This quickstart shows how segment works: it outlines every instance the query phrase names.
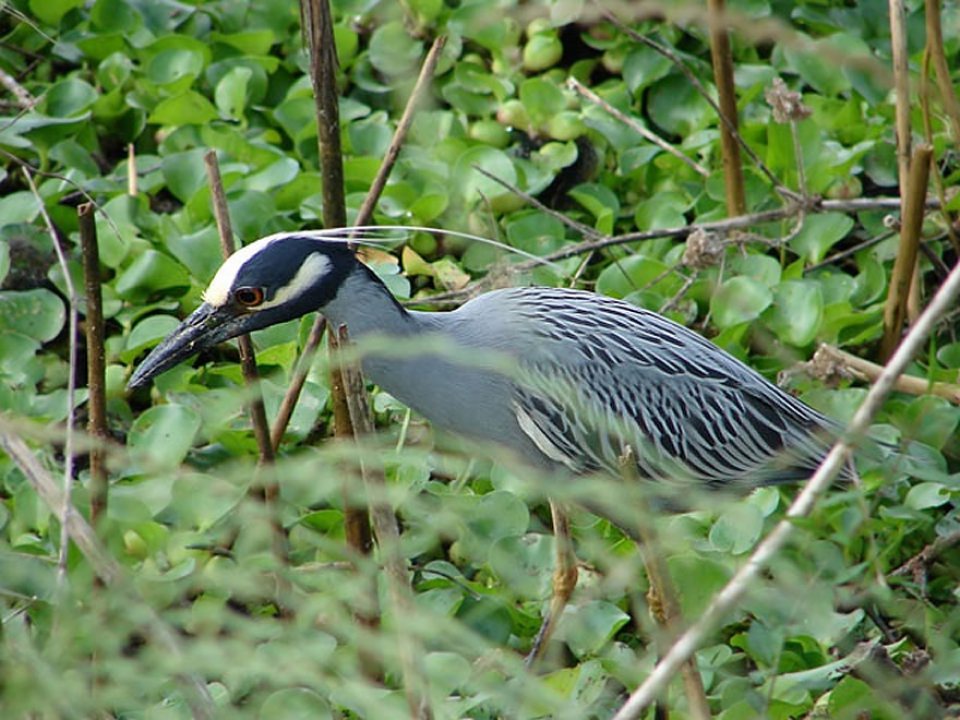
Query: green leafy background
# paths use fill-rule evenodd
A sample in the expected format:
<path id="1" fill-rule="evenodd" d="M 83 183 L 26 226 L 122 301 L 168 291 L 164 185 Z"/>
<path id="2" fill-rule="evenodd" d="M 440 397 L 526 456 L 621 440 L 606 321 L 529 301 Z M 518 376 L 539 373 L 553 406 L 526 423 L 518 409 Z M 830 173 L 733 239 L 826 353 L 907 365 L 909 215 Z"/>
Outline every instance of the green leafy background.
<path id="1" fill-rule="evenodd" d="M 379 436 L 362 450 L 367 463 L 384 466 L 416 600 L 410 618 L 394 614 L 375 559 L 351 557 L 343 539 L 344 488 L 359 494 L 358 450 L 325 440 L 332 420 L 326 354 L 312 368 L 274 468 L 255 469 L 256 452 L 235 352 L 227 346 L 161 376 L 151 392 L 123 389 L 135 363 L 192 309 L 221 260 L 202 155 L 217 150 L 235 234 L 243 243 L 276 231 L 319 227 L 322 210 L 314 102 L 295 1 L 178 2 L 165 0 L 12 0 L 0 6 L 0 66 L 35 102 L 0 97 L 0 405 L 3 422 L 28 438 L 47 469 L 62 476 L 68 376 L 67 283 L 41 212 L 49 214 L 75 286 L 82 289 L 76 204 L 95 201 L 104 295 L 111 478 L 109 512 L 100 534 L 129 579 L 123 587 L 94 587 L 91 568 L 75 548 L 58 578 L 59 522 L 10 459 L 0 454 L 0 716 L 189 718 L 183 676 L 201 677 L 223 717 L 410 717 L 401 688 L 399 649 L 410 633 L 422 641 L 430 702 L 437 717 L 610 717 L 654 665 L 657 633 L 645 608 L 646 581 L 636 546 L 610 520 L 576 509 L 572 530 L 581 567 L 580 584 L 545 661 L 531 674 L 520 667 L 547 605 L 554 554 L 546 494 L 623 509 L 643 507 L 635 489 L 605 477 L 561 487 L 438 437 L 389 396 L 373 390 Z M 419 111 L 375 214 L 380 224 L 424 225 L 483 234 L 540 257 L 584 241 L 584 235 L 477 171 L 479 167 L 602 236 L 722 220 L 726 215 L 717 115 L 676 65 L 578 2 L 336 0 L 334 7 L 348 214 L 353 219 L 383 158 L 429 43 L 440 33 L 448 37 L 426 105 Z M 899 445 L 913 464 L 864 462 L 862 486 L 836 488 L 696 658 L 716 717 L 929 718 L 958 700 L 960 665 L 957 552 L 948 548 L 917 574 L 892 572 L 930 543 L 958 537 L 960 407 L 939 397 L 896 394 L 886 403 L 874 432 Z M 712 265 L 683 264 L 686 243 L 675 235 L 621 244 L 507 276 L 510 283 L 576 284 L 671 315 L 775 380 L 839 420 L 848 420 L 866 392 L 856 380 L 827 383 L 792 370 L 824 341 L 875 361 L 897 238 L 887 228 L 888 207 L 796 215 L 731 234 Z M 898 195 L 886 2 L 730 2 L 739 31 L 732 36 L 741 135 L 778 181 L 794 191 L 836 200 Z M 693 620 L 781 515 L 795 488 L 763 488 L 746 497 L 708 496 L 684 513 L 658 514 L 656 525 L 686 620 Z M 521 257 L 449 236 L 411 232 L 392 260 L 377 255 L 376 268 L 399 298 L 423 302 L 522 261 Z M 713 81 L 702 6 L 630 25 L 670 48 L 712 94 Z M 274 416 L 311 323 L 308 317 L 255 335 L 268 414 Z M 956 311 L 939 328 L 910 372 L 929 381 L 958 382 L 960 354 Z M 941 214 L 926 219 L 918 282 L 927 298 L 958 258 Z M 247 491 L 265 475 L 280 481 L 280 516 L 290 540 L 289 566 L 277 568 L 262 507 Z M 955 142 L 936 96 L 928 136 L 950 211 L 957 174 Z M 774 122 L 763 94 L 777 76 L 802 95 L 812 114 L 791 127 Z M 664 151 L 571 88 L 570 77 L 666 140 L 708 174 Z M 784 204 L 763 172 L 744 160 L 749 212 L 777 209 Z M 923 69 L 924 19 L 921 3 L 908 3 L 906 23 L 913 80 Z M 942 24 L 950 67 L 958 66 L 960 14 L 947 3 Z M 73 502 L 86 513 L 90 475 L 82 456 L 75 466 Z M 849 658 L 864 641 L 882 647 L 892 662 L 860 666 Z M 379 593 L 384 615 L 379 628 L 356 621 Z M 176 636 L 178 656 L 151 638 L 156 623 Z M 665 703 L 682 718 L 687 704 L 678 680 Z M 914 134 L 926 134 L 918 102 L 911 106 Z M 83 387 L 73 398 L 81 422 L 86 416 Z"/>

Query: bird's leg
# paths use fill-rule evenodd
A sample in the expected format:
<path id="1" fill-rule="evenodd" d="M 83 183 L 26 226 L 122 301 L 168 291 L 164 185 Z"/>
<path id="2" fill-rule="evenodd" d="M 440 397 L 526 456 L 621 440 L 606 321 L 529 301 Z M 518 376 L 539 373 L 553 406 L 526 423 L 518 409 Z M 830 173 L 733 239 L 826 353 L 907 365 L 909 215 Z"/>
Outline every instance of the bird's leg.
<path id="1" fill-rule="evenodd" d="M 661 654 L 671 646 L 680 633 L 681 613 L 677 594 L 669 575 L 669 570 L 659 549 L 659 544 L 651 519 L 651 514 L 644 501 L 639 509 L 641 517 L 637 525 L 638 545 L 650 585 L 647 598 L 650 613 L 662 632 L 658 642 Z M 690 715 L 697 720 L 707 720 L 711 717 L 701 677 L 694 659 L 689 659 L 680 669 L 687 697 Z M 621 474 L 626 482 L 635 483 L 640 481 L 633 449 L 627 446 L 620 460 Z M 658 702 L 657 718 L 666 710 Z"/>
<path id="2" fill-rule="evenodd" d="M 551 602 L 547 613 L 536 636 L 531 650 L 525 660 L 527 667 L 531 667 L 542 654 L 547 642 L 555 630 L 563 611 L 575 589 L 578 576 L 577 562 L 570 534 L 569 519 L 565 506 L 550 499 L 550 506 L 554 532 L 555 552 L 555 567 L 553 575 Z"/>

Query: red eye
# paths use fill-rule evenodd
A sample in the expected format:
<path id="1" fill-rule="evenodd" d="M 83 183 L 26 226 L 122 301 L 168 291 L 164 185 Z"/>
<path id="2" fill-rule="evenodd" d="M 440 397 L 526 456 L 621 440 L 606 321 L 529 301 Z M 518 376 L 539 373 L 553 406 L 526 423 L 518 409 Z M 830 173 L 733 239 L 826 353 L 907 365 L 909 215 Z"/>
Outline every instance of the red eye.
<path id="1" fill-rule="evenodd" d="M 256 307 L 262 304 L 264 300 L 264 292 L 263 288 L 255 287 L 242 287 L 234 291 L 234 298 L 237 303 L 245 307 Z"/>

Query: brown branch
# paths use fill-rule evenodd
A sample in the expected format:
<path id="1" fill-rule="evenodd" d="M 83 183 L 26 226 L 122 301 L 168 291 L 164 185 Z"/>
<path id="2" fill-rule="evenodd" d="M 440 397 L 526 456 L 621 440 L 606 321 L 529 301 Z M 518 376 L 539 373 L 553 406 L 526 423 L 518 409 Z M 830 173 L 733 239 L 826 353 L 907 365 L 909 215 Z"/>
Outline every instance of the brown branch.
<path id="1" fill-rule="evenodd" d="M 751 161 L 767 178 L 780 195 L 788 199 L 799 200 L 800 196 L 788 188 L 780 181 L 746 142 L 735 127 L 729 127 L 728 119 L 711 95 L 692 71 L 672 49 L 659 43 L 629 27 L 616 15 L 601 5 L 599 11 L 600 15 L 612 23 L 632 39 L 651 48 L 673 62 L 716 113 L 722 124 L 726 126 L 741 148 Z M 728 13 L 724 13 L 723 18 L 727 17 Z"/>
<path id="2" fill-rule="evenodd" d="M 0 84 L 12 94 L 16 99 L 17 106 L 23 110 L 29 110 L 33 108 L 37 101 L 26 88 L 25 88 L 11 75 L 0 68 Z"/>
<path id="3" fill-rule="evenodd" d="M 98 243 L 93 205 L 86 202 L 77 208 L 78 222 L 85 282 L 86 310 L 85 324 L 87 355 L 88 418 L 88 434 L 97 441 L 89 453 L 90 473 L 90 515 L 92 525 L 97 529 L 106 516 L 108 503 L 108 480 L 105 463 L 105 444 L 109 438 L 106 407 L 104 329 Z"/>
<path id="4" fill-rule="evenodd" d="M 890 573 L 891 576 L 911 575 L 916 577 L 918 573 L 926 570 L 927 566 L 944 552 L 960 543 L 960 531 L 955 531 L 947 535 L 937 537 L 933 542 L 927 545 L 918 553 Z"/>
<path id="5" fill-rule="evenodd" d="M 330 5 L 328 0 L 300 0 L 302 30 L 305 34 L 310 62 L 310 75 L 314 92 L 318 131 L 319 158 L 322 181 L 323 222 L 327 229 L 344 227 L 346 223 L 343 166 L 340 132 L 339 99 L 336 78 L 338 66 Z"/>
<path id="6" fill-rule="evenodd" d="M 262 394 L 260 388 L 255 353 L 250 335 L 245 334 L 238 337 L 242 372 L 249 394 L 249 411 L 255 438 L 258 446 L 260 466 L 272 464 L 275 457 Z M 234 251 L 233 236 L 227 203 L 215 150 L 205 153 L 204 159 L 211 187 L 211 195 L 223 256 L 226 260 Z M 286 532 L 280 519 L 278 506 L 279 484 L 275 478 L 264 479 L 263 475 L 259 475 L 251 490 L 252 494 L 266 506 L 269 517 L 273 550 L 277 562 L 285 566 L 288 557 Z M 285 583 L 278 578 L 278 586 L 282 587 Z"/>
<path id="7" fill-rule="evenodd" d="M 615 107 L 571 76 L 567 81 L 567 85 L 583 97 L 604 110 L 613 117 L 629 127 L 648 141 L 656 145 L 688 166 L 704 178 L 709 177 L 710 173 L 708 170 L 641 124 L 640 122 L 624 113 Z"/>
<path id="8" fill-rule="evenodd" d="M 149 634 L 164 651 L 174 658 L 182 656 L 177 638 L 152 608 L 126 579 L 122 568 L 102 544 L 93 529 L 72 504 L 24 441 L 17 435 L 4 418 L 0 417 L 0 447 L 13 460 L 33 489 L 50 510 L 59 514 L 65 531 L 90 565 L 94 573 L 104 585 L 125 593 L 138 607 Z M 214 702 L 202 679 L 194 675 L 178 674 L 178 678 L 184 683 L 194 718 L 206 719 L 216 716 Z"/>
<path id="9" fill-rule="evenodd" d="M 708 0 L 708 12 L 711 55 L 719 102 L 719 112 L 723 121 L 720 128 L 727 209 L 728 216 L 737 216 L 746 212 L 744 182 L 740 160 L 738 136 L 738 118 L 732 56 L 727 28 L 723 22 L 724 0 Z"/>
<path id="10" fill-rule="evenodd" d="M 814 376 L 825 379 L 848 376 L 860 381 L 871 384 L 878 379 L 883 370 L 882 366 L 858 357 L 829 344 L 821 344 L 810 362 L 802 364 L 805 371 Z M 902 375 L 895 381 L 894 390 L 915 396 L 932 395 L 943 398 L 955 404 L 960 404 L 960 384 L 941 382 L 932 382 L 924 378 L 908 375 Z"/>
<path id="11" fill-rule="evenodd" d="M 938 85 L 944 107 L 950 121 L 954 142 L 960 142 L 960 105 L 953 88 L 951 71 L 944 51 L 941 18 L 941 9 L 939 0 L 926 0 L 925 5 L 926 36 L 927 48 L 934 65 Z"/>
<path id="12" fill-rule="evenodd" d="M 661 550 L 659 539 L 651 522 L 652 515 L 649 508 L 643 507 L 635 509 L 641 518 L 636 524 L 639 540 L 638 546 L 649 580 L 648 604 L 650 612 L 662 633 L 659 643 L 661 650 L 670 646 L 680 634 L 683 623 L 678 597 Z M 680 670 L 691 716 L 697 720 L 709 720 L 711 715 L 703 684 L 695 659 L 691 657 L 682 663 Z M 636 463 L 636 456 L 632 448 L 628 446 L 619 461 L 621 476 L 629 486 L 636 487 L 641 481 Z"/>
<path id="13" fill-rule="evenodd" d="M 936 324 L 955 304 L 960 291 L 960 263 L 952 271 L 920 317 L 912 327 L 887 364 L 882 375 L 872 387 L 851 421 L 844 436 L 835 444 L 787 511 L 786 517 L 758 544 L 750 557 L 716 596 L 693 625 L 681 635 L 644 681 L 614 716 L 614 720 L 634 720 L 654 701 L 674 676 L 683 662 L 690 658 L 726 614 L 732 610 L 776 555 L 786 544 L 797 527 L 795 520 L 809 515 L 820 497 L 848 459 L 852 440 L 863 435 L 898 377 L 926 341 Z"/>
<path id="14" fill-rule="evenodd" d="M 248 333 L 238 337 L 242 371 L 246 383 L 251 392 L 249 407 L 253 429 L 259 451 L 261 464 L 273 463 L 274 457 L 262 394 L 259 391 L 259 379 L 254 348 Z M 212 150 L 203 155 L 211 188 L 211 197 L 219 234 L 221 249 L 224 260 L 228 259 L 235 249 L 229 212 L 218 164 L 216 152 Z M 264 497 L 271 502 L 277 497 L 278 489 L 273 481 L 263 487 Z"/>
<path id="15" fill-rule="evenodd" d="M 932 151 L 931 146 L 924 144 L 916 147 L 910 166 L 910 176 L 907 181 L 904 202 L 899 250 L 896 256 L 887 299 L 884 310 L 884 334 L 881 344 L 881 358 L 885 360 L 890 358 L 900 339 L 911 283 L 913 279 L 922 227 Z"/>
<path id="16" fill-rule="evenodd" d="M 326 328 L 326 323 L 322 316 L 318 316 L 317 321 L 312 325 L 310 333 L 297 363 L 292 379 L 279 408 L 271 430 L 271 444 L 275 454 L 278 450 L 281 442 L 294 410 Z"/>
<path id="17" fill-rule="evenodd" d="M 384 188 L 411 126 L 417 109 L 428 88 L 446 41 L 446 36 L 438 36 L 434 41 L 423 63 L 415 85 L 409 97 L 383 161 L 358 213 L 355 225 L 362 226 L 370 224 L 375 207 Z"/>
<path id="18" fill-rule="evenodd" d="M 400 536 L 395 514 L 387 499 L 388 489 L 382 469 L 365 466 L 361 461 L 360 469 L 369 500 L 371 517 L 386 577 L 388 593 L 393 607 L 405 693 L 412 717 L 427 720 L 433 716 L 428 703 L 427 681 L 421 665 L 423 650 L 416 638 L 406 629 L 405 622 L 415 610 L 405 561 L 401 553 Z M 356 441 L 371 436 L 375 430 L 362 374 L 357 363 L 344 362 L 342 351 L 338 355 L 340 376 L 343 382 L 349 417 Z M 336 344 L 341 351 L 350 346 L 347 327 L 338 327 Z"/>

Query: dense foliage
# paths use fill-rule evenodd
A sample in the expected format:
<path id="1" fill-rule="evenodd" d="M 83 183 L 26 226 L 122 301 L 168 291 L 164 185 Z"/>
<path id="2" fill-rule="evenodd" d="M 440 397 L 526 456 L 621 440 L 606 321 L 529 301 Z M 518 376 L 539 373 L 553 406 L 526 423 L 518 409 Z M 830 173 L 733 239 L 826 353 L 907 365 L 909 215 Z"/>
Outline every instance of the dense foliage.
<path id="1" fill-rule="evenodd" d="M 0 67 L 6 78 L 0 121 L 0 401 L 2 430 L 25 437 L 51 474 L 63 476 L 71 372 L 81 385 L 72 396 L 81 429 L 86 412 L 84 343 L 71 369 L 67 274 L 55 255 L 54 234 L 85 318 L 76 205 L 95 202 L 104 298 L 111 477 L 108 517 L 97 530 L 127 579 L 96 586 L 89 561 L 73 547 L 59 576 L 60 508 L 46 506 L 13 459 L 0 454 L 0 714 L 4 717 L 188 717 L 190 677 L 201 677 L 225 717 L 410 717 L 399 681 L 405 645 L 423 643 L 422 667 L 436 717 L 609 717 L 654 664 L 657 632 L 645 607 L 646 578 L 636 546 L 616 525 L 580 509 L 573 515 L 581 581 L 545 661 L 531 673 L 521 666 L 546 607 L 554 559 L 547 494 L 620 508 L 643 507 L 638 490 L 606 477 L 562 486 L 438 437 L 389 396 L 373 390 L 379 437 L 363 448 L 365 463 L 385 469 L 415 593 L 415 613 L 396 614 L 374 558 L 355 558 L 343 543 L 344 494 L 361 495 L 356 447 L 326 440 L 331 422 L 329 368 L 323 352 L 313 366 L 273 467 L 260 467 L 235 352 L 227 347 L 161 376 L 152 391 L 127 392 L 124 384 L 137 360 L 193 308 L 221 260 L 203 154 L 217 150 L 235 233 L 243 243 L 279 230 L 319 227 L 322 212 L 315 104 L 295 1 L 11 0 L 0 7 Z M 813 379 L 796 367 L 824 342 L 876 361 L 896 243 L 896 207 L 873 200 L 899 196 L 887 3 L 750 1 L 730 3 L 740 133 L 757 158 L 743 157 L 748 212 L 793 208 L 789 196 L 865 202 L 810 206 L 725 233 L 665 232 L 727 218 L 718 115 L 688 75 L 715 94 L 702 6 L 664 6 L 664 16 L 623 22 L 671 51 L 671 59 L 580 2 L 336 0 L 334 6 L 348 215 L 354 218 L 381 163 L 428 46 L 439 33 L 448 37 L 427 104 L 419 110 L 377 208 L 377 223 L 430 226 L 485 235 L 537 257 L 553 257 L 585 240 L 647 231 L 645 238 L 530 266 L 517 255 L 449 236 L 415 232 L 371 261 L 399 298 L 420 300 L 463 289 L 474 281 L 576 285 L 666 312 L 841 421 L 849 419 L 867 390 L 854 376 Z M 716 717 L 936 717 L 960 692 L 959 553 L 960 407 L 941 396 L 900 394 L 888 399 L 874 433 L 901 448 L 901 458 L 881 465 L 864 459 L 861 486 L 837 487 L 799 529 L 797 538 L 696 658 Z M 694 619 L 782 514 L 795 488 L 763 488 L 744 498 L 692 498 L 689 512 L 658 515 L 657 531 L 687 619 Z M 255 335 L 268 417 L 274 417 L 313 320 L 308 317 Z M 954 210 L 955 142 L 939 96 L 925 88 L 910 108 L 914 134 L 934 146 L 933 184 Z M 917 282 L 922 303 L 959 259 L 945 213 L 928 214 Z M 929 381 L 958 382 L 960 351 L 956 311 L 939 328 L 910 372 Z M 263 504 L 248 490 L 264 476 L 280 480 L 279 515 L 290 545 L 284 565 L 275 558 Z M 910 2 L 905 23 L 914 89 L 924 73 L 924 7 Z M 810 111 L 775 119 L 766 95 L 780 77 Z M 942 23 L 950 66 L 960 63 L 960 14 L 948 3 Z M 90 478 L 82 454 L 74 465 L 73 503 L 87 514 Z M 623 113 L 676 148 L 671 154 L 614 116 Z M 687 703 L 678 680 L 667 703 L 682 718 Z M 356 616 L 372 615 L 379 582 L 383 623 L 367 625 Z M 896 569 L 938 540 L 937 551 L 898 574 Z M 537 208 L 477 168 L 540 200 Z"/>

